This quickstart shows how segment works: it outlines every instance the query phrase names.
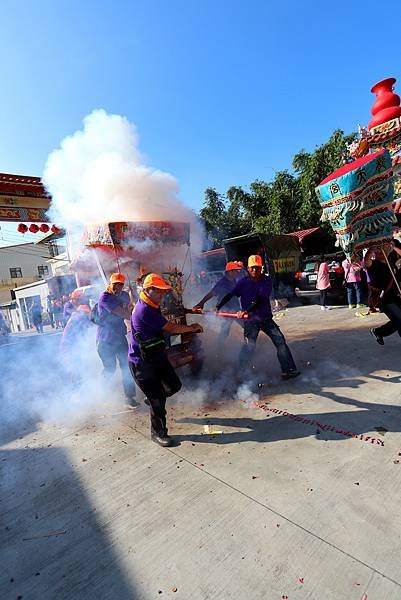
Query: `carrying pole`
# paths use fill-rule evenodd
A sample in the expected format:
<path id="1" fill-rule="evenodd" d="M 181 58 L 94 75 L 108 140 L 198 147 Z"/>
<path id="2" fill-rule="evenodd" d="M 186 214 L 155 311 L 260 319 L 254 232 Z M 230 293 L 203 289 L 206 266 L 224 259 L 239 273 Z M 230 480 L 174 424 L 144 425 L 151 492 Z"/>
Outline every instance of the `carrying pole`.
<path id="1" fill-rule="evenodd" d="M 108 282 L 106 276 L 102 267 L 100 263 L 100 261 L 95 248 L 93 248 L 93 252 L 95 259 L 97 267 L 98 267 L 99 273 L 106 287 L 108 284 Z"/>
<path id="2" fill-rule="evenodd" d="M 387 256 L 383 248 L 381 248 L 381 250 L 385 258 L 386 262 L 391 274 L 394 281 L 397 287 L 399 293 L 401 296 L 401 289 L 399 283 L 396 278 L 395 274 L 390 264 Z"/>
<path id="3" fill-rule="evenodd" d="M 239 317 L 236 313 L 220 311 L 216 312 L 217 311 L 198 309 L 185 309 L 186 314 L 198 314 L 203 315 L 207 314 L 226 318 L 240 319 L 248 319 L 248 316 Z"/>

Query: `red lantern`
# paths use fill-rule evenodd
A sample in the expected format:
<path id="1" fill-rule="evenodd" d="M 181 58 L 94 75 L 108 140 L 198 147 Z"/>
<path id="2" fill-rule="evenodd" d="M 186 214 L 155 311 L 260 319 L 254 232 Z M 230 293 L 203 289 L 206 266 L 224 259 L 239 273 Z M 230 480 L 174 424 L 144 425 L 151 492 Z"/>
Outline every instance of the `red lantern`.
<path id="1" fill-rule="evenodd" d="M 60 228 L 55 225 L 52 225 L 51 229 L 52 233 L 58 234 L 61 231 Z"/>
<path id="2" fill-rule="evenodd" d="M 37 233 L 39 231 L 39 227 L 38 225 L 33 223 L 29 227 L 29 231 L 32 233 Z"/>
<path id="3" fill-rule="evenodd" d="M 41 224 L 40 228 L 39 226 L 40 231 L 44 233 L 48 233 L 49 229 L 50 229 L 49 225 L 45 224 Z"/>
<path id="4" fill-rule="evenodd" d="M 28 230 L 28 226 L 26 224 L 22 223 L 20 223 L 17 228 L 18 232 L 25 234 Z"/>

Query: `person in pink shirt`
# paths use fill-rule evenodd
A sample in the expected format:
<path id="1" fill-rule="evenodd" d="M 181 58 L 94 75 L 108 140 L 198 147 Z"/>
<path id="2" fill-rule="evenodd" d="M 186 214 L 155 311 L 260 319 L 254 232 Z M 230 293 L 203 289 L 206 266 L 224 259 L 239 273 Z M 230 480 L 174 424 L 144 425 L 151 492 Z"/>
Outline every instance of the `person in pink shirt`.
<path id="1" fill-rule="evenodd" d="M 361 308 L 364 306 L 361 302 L 361 273 L 362 267 L 359 262 L 352 262 L 347 258 L 342 262 L 342 266 L 344 270 L 344 277 L 346 284 L 348 303 L 349 308 L 351 309 L 355 308 L 355 303 L 357 308 Z"/>
<path id="2" fill-rule="evenodd" d="M 331 287 L 329 275 L 329 265 L 323 260 L 319 266 L 316 287 L 320 292 L 321 310 L 327 310 L 331 309 L 327 306 L 327 290 Z"/>

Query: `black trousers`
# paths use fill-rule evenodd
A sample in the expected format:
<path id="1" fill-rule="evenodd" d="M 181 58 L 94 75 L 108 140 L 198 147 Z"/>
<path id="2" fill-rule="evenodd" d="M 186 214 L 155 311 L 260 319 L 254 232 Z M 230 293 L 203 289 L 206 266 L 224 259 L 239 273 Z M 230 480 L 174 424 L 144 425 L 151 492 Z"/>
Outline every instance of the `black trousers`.
<path id="1" fill-rule="evenodd" d="M 375 329 L 376 333 L 382 337 L 386 337 L 398 331 L 398 332 L 401 337 L 401 303 L 398 301 L 394 301 L 381 304 L 381 311 L 385 313 L 389 319 L 389 321 L 383 325 Z"/>
<path id="2" fill-rule="evenodd" d="M 320 290 L 320 302 L 321 306 L 326 306 L 327 304 L 327 288 L 323 290 Z"/>
<path id="3" fill-rule="evenodd" d="M 107 378 L 115 374 L 117 363 L 117 361 L 120 367 L 122 375 L 122 381 L 125 395 L 128 400 L 135 398 L 136 394 L 135 386 L 130 375 L 128 365 L 128 343 L 125 334 L 111 342 L 97 341 L 97 350 L 100 358 L 103 364 L 103 375 Z"/>
<path id="4" fill-rule="evenodd" d="M 178 392 L 181 388 L 182 384 L 174 369 L 164 353 L 159 357 L 151 361 L 143 361 L 137 365 L 129 362 L 129 368 L 138 386 L 146 396 L 149 402 L 150 408 L 151 432 L 155 434 L 163 437 L 167 435 L 166 414 L 165 406 L 166 402 L 166 398 L 171 396 Z"/>

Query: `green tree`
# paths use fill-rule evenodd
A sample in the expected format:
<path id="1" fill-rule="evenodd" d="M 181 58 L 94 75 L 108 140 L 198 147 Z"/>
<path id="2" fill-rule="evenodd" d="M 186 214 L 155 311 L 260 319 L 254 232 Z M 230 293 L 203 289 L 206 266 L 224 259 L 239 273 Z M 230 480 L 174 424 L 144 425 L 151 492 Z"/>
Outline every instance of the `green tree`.
<path id="1" fill-rule="evenodd" d="M 220 247 L 223 239 L 255 231 L 274 234 L 280 234 L 321 225 L 320 218 L 322 213 L 315 191 L 316 186 L 325 178 L 342 164 L 348 144 L 356 138 L 355 134 L 345 135 L 343 131 L 335 130 L 328 141 L 311 152 L 302 150 L 293 157 L 294 174 L 285 170 L 276 172 L 274 179 L 269 182 L 258 180 L 251 183 L 248 192 L 239 186 L 231 186 L 227 191 L 225 196 L 219 193 L 213 188 L 206 188 L 204 204 L 199 215 L 204 219 L 209 237 L 214 247 Z"/>
<path id="2" fill-rule="evenodd" d="M 287 233 L 298 228 L 299 224 L 298 212 L 301 198 L 299 185 L 297 179 L 291 174 L 286 171 L 279 171 L 271 182 L 256 181 L 251 184 L 251 188 L 253 196 L 253 202 L 249 205 L 248 218 L 248 224 L 253 230 L 278 234 Z"/>
<path id="3" fill-rule="evenodd" d="M 224 199 L 214 188 L 207 188 L 205 191 L 204 207 L 200 210 L 200 216 L 204 221 L 207 234 L 214 248 L 215 247 L 219 247 L 222 241 L 227 235 L 227 211 Z"/>
<path id="4" fill-rule="evenodd" d="M 295 155 L 293 159 L 293 167 L 298 179 L 302 196 L 302 200 L 299 206 L 299 218 L 301 227 L 306 228 L 320 225 L 321 209 L 315 191 L 316 186 L 331 173 L 341 166 L 348 144 L 356 139 L 356 134 L 345 135 L 343 131 L 339 130 L 335 130 L 327 142 L 318 147 L 312 152 L 308 153 L 303 149 Z"/>

